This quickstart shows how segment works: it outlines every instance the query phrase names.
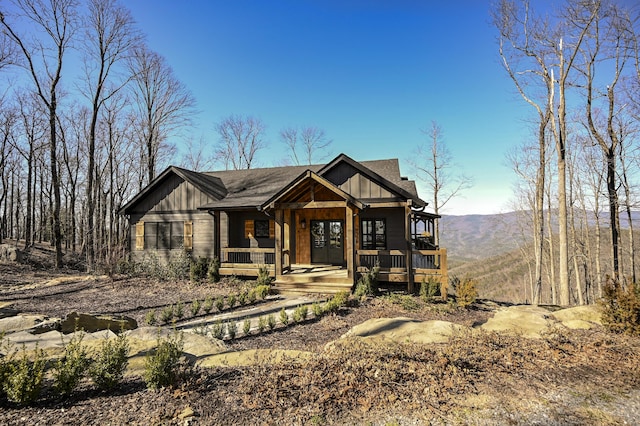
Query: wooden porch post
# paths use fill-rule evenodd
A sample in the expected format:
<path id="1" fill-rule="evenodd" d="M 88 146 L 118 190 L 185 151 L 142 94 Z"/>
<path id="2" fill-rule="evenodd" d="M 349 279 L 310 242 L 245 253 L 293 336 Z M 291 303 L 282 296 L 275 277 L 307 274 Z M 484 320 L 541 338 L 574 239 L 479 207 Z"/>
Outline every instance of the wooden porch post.
<path id="1" fill-rule="evenodd" d="M 291 259 L 291 243 L 290 239 L 291 219 L 291 210 L 287 209 L 284 210 L 283 229 L 283 257 L 282 266 L 283 270 L 290 271 Z M 285 255 L 288 261 L 284 262 L 284 259 Z"/>
<path id="2" fill-rule="evenodd" d="M 353 207 L 347 203 L 345 211 L 345 219 L 346 233 L 345 244 L 347 267 L 347 271 L 348 277 L 355 283 L 355 266 L 354 221 L 355 213 Z"/>
<path id="3" fill-rule="evenodd" d="M 412 250 L 413 250 L 411 238 L 411 207 L 412 201 L 407 199 L 407 204 L 405 207 L 405 227 L 406 251 L 406 263 L 408 286 L 408 293 L 415 293 L 414 277 L 413 268 L 413 255 Z"/>
<path id="4" fill-rule="evenodd" d="M 275 209 L 275 225 L 274 229 L 275 233 L 275 277 L 277 278 L 283 274 L 283 261 L 282 257 L 283 253 L 282 243 L 283 217 L 283 209 Z"/>
<path id="5" fill-rule="evenodd" d="M 213 212 L 212 214 L 210 210 L 210 212 L 213 218 L 214 224 L 214 228 L 213 232 L 214 234 L 213 238 L 214 246 L 213 248 L 214 252 L 214 256 L 218 258 L 222 262 L 221 250 L 220 219 L 220 212 Z"/>

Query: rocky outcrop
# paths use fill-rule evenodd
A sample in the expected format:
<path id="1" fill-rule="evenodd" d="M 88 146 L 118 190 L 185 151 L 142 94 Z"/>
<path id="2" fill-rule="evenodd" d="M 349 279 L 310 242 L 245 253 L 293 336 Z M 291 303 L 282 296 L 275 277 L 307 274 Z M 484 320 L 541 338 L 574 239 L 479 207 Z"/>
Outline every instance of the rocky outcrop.
<path id="1" fill-rule="evenodd" d="M 117 333 L 123 330 L 132 330 L 137 328 L 137 322 L 132 318 L 124 316 L 117 317 L 100 315 L 96 316 L 88 314 L 72 312 L 61 322 L 60 331 L 65 334 L 73 332 L 77 330 L 82 330 L 88 333 L 104 330 L 110 330 Z"/>
<path id="2" fill-rule="evenodd" d="M 20 250 L 15 246 L 8 244 L 0 244 L 0 261 L 21 262 L 23 258 L 23 254 L 21 250 Z"/>

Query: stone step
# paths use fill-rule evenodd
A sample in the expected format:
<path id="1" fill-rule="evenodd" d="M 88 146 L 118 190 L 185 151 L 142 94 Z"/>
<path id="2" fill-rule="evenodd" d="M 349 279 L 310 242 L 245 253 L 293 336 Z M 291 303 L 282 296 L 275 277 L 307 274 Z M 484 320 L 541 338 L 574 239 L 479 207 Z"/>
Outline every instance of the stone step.
<path id="1" fill-rule="evenodd" d="M 330 294 L 334 294 L 343 291 L 351 291 L 352 285 L 350 282 L 341 282 L 337 283 L 327 282 L 286 282 L 276 281 L 272 289 L 279 294 L 304 294 L 309 293 Z"/>

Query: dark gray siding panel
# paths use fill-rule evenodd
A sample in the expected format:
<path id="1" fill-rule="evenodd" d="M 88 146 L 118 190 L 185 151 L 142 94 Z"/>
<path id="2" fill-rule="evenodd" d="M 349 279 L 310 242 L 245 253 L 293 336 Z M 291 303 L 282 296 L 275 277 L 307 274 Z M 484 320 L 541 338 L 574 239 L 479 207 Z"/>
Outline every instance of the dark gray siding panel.
<path id="1" fill-rule="evenodd" d="M 229 232 L 228 247 L 245 248 L 271 248 L 275 247 L 275 240 L 272 238 L 246 238 L 244 233 L 246 220 L 272 220 L 274 219 L 256 210 L 252 210 L 250 211 L 236 211 L 228 213 L 228 228 Z"/>
<path id="2" fill-rule="evenodd" d="M 405 229 L 405 212 L 404 208 L 375 208 L 365 210 L 360 213 L 360 219 L 378 219 L 382 218 L 386 220 L 387 234 L 387 249 L 392 250 L 406 250 Z"/>
<path id="3" fill-rule="evenodd" d="M 352 196 L 359 199 L 370 199 L 383 198 L 385 199 L 394 198 L 393 194 L 365 176 L 361 174 L 353 167 L 347 164 L 343 164 L 331 170 L 325 177 L 344 191 L 348 193 Z"/>

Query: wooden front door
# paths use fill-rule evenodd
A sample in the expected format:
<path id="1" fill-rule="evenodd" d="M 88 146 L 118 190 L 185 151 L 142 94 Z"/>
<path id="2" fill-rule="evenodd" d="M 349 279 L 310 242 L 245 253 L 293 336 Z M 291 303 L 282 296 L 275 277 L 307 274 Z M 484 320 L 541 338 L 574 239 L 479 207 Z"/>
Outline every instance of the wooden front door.
<path id="1" fill-rule="evenodd" d="M 343 221 L 339 220 L 312 220 L 310 228 L 311 236 L 311 263 L 316 263 L 338 265 L 344 265 L 344 230 Z"/>

